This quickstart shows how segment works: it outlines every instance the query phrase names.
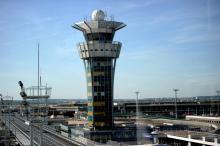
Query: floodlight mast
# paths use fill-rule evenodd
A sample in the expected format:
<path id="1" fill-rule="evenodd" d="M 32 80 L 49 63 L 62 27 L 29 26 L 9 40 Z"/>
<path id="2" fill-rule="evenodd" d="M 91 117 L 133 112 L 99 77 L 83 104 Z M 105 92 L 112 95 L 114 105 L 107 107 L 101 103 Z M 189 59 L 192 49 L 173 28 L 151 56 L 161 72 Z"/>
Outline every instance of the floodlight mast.
<path id="1" fill-rule="evenodd" d="M 177 92 L 180 90 L 178 89 L 173 89 L 173 90 L 175 93 L 175 119 L 179 118 L 178 117 L 178 113 L 176 112 L 178 112 L 177 105 Z"/>

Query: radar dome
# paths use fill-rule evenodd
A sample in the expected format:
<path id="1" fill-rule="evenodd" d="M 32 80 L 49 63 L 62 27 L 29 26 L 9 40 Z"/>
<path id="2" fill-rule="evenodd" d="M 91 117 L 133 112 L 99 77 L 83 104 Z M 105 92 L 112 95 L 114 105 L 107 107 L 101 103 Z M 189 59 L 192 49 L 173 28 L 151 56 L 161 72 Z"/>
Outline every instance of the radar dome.
<path id="1" fill-rule="evenodd" d="M 105 13 L 101 10 L 96 9 L 96 11 L 95 9 L 92 13 L 92 19 L 93 21 L 97 21 L 104 20 L 105 16 Z"/>

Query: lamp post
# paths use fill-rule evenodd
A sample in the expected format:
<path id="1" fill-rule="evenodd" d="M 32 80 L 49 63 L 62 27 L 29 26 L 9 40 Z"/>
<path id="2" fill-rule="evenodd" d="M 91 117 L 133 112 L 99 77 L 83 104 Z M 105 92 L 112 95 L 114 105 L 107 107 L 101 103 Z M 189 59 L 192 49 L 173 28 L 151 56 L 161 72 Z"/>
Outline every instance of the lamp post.
<path id="1" fill-rule="evenodd" d="M 173 90 L 175 93 L 175 118 L 177 119 L 178 118 L 177 107 L 177 91 L 178 93 L 179 89 L 173 89 Z"/>
<path id="2" fill-rule="evenodd" d="M 217 97 L 218 107 L 218 115 L 220 111 L 219 110 L 219 100 L 218 100 L 220 95 L 220 91 L 218 90 L 215 92 L 217 93 Z"/>
<path id="3" fill-rule="evenodd" d="M 135 92 L 136 96 L 136 120 L 138 118 L 139 114 L 139 106 L 138 103 L 139 105 L 138 101 L 139 93 L 141 92 L 137 91 Z"/>
<path id="4" fill-rule="evenodd" d="M 140 114 L 139 113 L 139 104 L 138 106 L 139 102 L 138 103 L 139 93 L 141 92 L 137 91 L 135 92 L 136 96 L 136 132 L 137 144 L 140 144 L 141 138 L 141 134 L 142 136 L 141 131 L 141 130 L 139 126 L 138 125 L 138 119 Z"/>

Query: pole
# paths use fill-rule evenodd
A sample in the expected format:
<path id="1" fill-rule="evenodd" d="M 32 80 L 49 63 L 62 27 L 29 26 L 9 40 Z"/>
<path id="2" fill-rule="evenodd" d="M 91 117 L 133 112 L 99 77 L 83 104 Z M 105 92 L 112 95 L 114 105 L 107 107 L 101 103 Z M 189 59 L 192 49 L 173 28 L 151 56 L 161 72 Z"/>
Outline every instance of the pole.
<path id="1" fill-rule="evenodd" d="M 136 139 L 138 145 L 139 143 L 141 133 L 139 132 L 141 132 L 138 126 L 138 123 L 137 123 L 139 115 L 139 110 L 138 101 L 138 97 L 140 92 L 138 91 L 135 92 L 136 96 L 136 135 L 137 141 Z"/>
<path id="2" fill-rule="evenodd" d="M 139 106 L 138 103 L 139 105 L 138 101 L 138 97 L 140 92 L 137 91 L 135 92 L 136 96 L 136 118 L 138 118 L 139 114 Z"/>
<path id="3" fill-rule="evenodd" d="M 38 114 L 39 114 L 40 110 L 39 112 L 39 85 L 40 81 L 39 72 L 39 42 L 38 45 L 38 75 L 37 73 L 38 79 L 38 89 L 37 87 L 38 91 L 37 89 L 38 99 Z M 39 115 L 38 115 L 38 116 L 39 116 Z"/>
<path id="4" fill-rule="evenodd" d="M 220 103 L 219 98 L 220 91 L 215 91 L 217 92 L 217 96 L 218 108 L 218 115 L 220 114 L 219 111 L 220 113 L 219 101 Z"/>
<path id="5" fill-rule="evenodd" d="M 8 109 L 9 114 L 8 115 L 9 115 L 9 134 L 10 134 L 10 129 L 11 129 L 11 108 L 12 108 L 13 97 L 10 97 L 11 98 L 11 102 L 10 102 L 8 107 L 10 107 Z M 9 136 L 11 136 L 9 135 Z M 9 100 L 10 101 L 10 100 Z"/>
<path id="6" fill-rule="evenodd" d="M 46 111 L 45 122 L 44 122 L 47 126 L 48 122 L 48 98 L 46 98 L 46 102 L 45 100 L 46 104 Z M 46 82 L 46 92 L 45 90 L 46 93 L 45 93 L 47 97 L 47 84 Z"/>
<path id="7" fill-rule="evenodd" d="M 33 138 L 32 125 L 32 118 L 30 116 L 30 120 L 29 124 L 30 128 L 29 126 L 30 132 L 30 146 L 33 146 Z"/>
<path id="8" fill-rule="evenodd" d="M 176 112 L 178 112 L 177 107 L 177 92 L 180 90 L 178 89 L 173 89 L 173 90 L 175 93 L 175 119 L 179 118 L 178 117 L 178 113 Z"/>
<path id="9" fill-rule="evenodd" d="M 38 131 L 40 132 L 39 135 L 40 133 L 39 145 L 42 146 L 42 119 L 40 113 L 41 115 L 40 111 L 41 113 L 40 105 L 40 101 L 39 103 L 40 99 L 39 96 L 40 96 L 39 92 L 40 94 L 40 83 L 41 81 L 40 74 L 39 70 L 40 72 L 39 65 L 39 58 L 40 60 L 39 55 L 40 55 L 39 52 L 39 42 L 38 44 L 38 104 L 39 102 L 38 107 L 38 115 L 40 120 L 38 121 L 40 122 L 39 125 L 40 130 Z"/>

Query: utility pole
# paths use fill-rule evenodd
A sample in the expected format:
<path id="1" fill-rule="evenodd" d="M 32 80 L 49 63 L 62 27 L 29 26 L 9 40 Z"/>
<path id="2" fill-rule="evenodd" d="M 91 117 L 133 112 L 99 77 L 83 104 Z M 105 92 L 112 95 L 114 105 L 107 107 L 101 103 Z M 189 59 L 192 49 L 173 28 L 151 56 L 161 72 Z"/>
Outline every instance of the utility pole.
<path id="1" fill-rule="evenodd" d="M 177 92 L 180 90 L 178 89 L 173 89 L 173 90 L 175 93 L 175 116 L 176 120 L 178 117 L 178 113 L 176 112 L 178 112 L 177 107 Z"/>

